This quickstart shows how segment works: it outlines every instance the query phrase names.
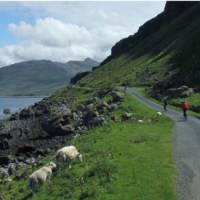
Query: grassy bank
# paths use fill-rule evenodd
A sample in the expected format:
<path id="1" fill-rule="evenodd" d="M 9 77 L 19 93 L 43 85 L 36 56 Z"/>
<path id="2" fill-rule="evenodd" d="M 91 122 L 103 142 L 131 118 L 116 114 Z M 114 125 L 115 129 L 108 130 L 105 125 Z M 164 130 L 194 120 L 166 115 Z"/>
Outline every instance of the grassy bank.
<path id="1" fill-rule="evenodd" d="M 182 106 L 183 101 L 186 100 L 189 102 L 190 106 L 189 114 L 198 118 L 200 118 L 200 94 L 198 93 L 196 93 L 192 95 L 193 96 L 182 98 L 173 98 L 168 101 L 169 105 L 169 107 L 178 111 L 182 112 L 181 108 Z M 137 87 L 137 90 L 142 94 L 147 97 L 152 99 L 154 101 L 159 104 L 162 104 L 162 102 L 157 99 L 151 97 L 148 92 L 148 88 L 142 87 Z"/>
<path id="2" fill-rule="evenodd" d="M 177 98 L 171 99 L 169 103 L 172 105 L 180 108 L 182 104 L 183 101 L 186 100 L 189 102 L 190 106 L 190 110 L 192 111 L 191 114 L 196 116 L 200 118 L 200 93 L 196 93 L 192 95 L 192 96 L 184 98 Z"/>
<path id="3" fill-rule="evenodd" d="M 27 178 L 20 181 L 14 181 L 0 186 L 0 190 L 5 200 L 9 200 L 13 199 L 17 200 L 22 199 L 45 200 L 64 200 L 68 199 L 73 200 L 89 199 L 116 200 L 128 200 L 132 199 L 141 200 L 172 200 L 176 199 L 175 181 L 176 175 L 172 159 L 172 154 L 171 131 L 173 124 L 170 120 L 162 116 L 158 118 L 155 112 L 145 106 L 130 96 L 127 96 L 121 107 L 112 114 L 116 118 L 120 119 L 122 114 L 126 111 L 134 112 L 134 120 L 119 122 L 109 121 L 105 126 L 93 129 L 87 132 L 83 135 L 69 142 L 76 145 L 84 155 L 84 162 L 80 163 L 76 160 L 72 165 L 71 170 L 65 165 L 61 165 L 61 170 L 56 171 L 50 182 L 43 185 L 35 196 L 29 196 L 30 190 L 27 185 Z M 142 118 L 145 122 L 141 124 L 136 121 Z M 47 160 L 51 159 L 50 156 Z"/>

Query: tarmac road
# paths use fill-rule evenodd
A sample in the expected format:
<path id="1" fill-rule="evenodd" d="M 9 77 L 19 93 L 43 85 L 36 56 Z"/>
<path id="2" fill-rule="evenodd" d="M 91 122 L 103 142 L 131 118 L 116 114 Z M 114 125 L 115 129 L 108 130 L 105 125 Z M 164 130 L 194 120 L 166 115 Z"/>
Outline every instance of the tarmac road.
<path id="1" fill-rule="evenodd" d="M 136 89 L 132 88 L 127 88 L 127 92 L 137 98 L 142 102 L 152 108 L 163 113 L 170 118 L 175 122 L 175 127 L 173 131 L 173 147 L 174 159 L 176 166 L 178 175 L 177 180 L 177 189 L 180 200 L 200 200 L 200 120 L 194 117 L 189 116 L 187 121 L 183 120 L 183 117 L 182 113 L 169 108 L 167 112 L 164 112 L 162 105 L 157 104 L 146 97 L 142 96 Z"/>

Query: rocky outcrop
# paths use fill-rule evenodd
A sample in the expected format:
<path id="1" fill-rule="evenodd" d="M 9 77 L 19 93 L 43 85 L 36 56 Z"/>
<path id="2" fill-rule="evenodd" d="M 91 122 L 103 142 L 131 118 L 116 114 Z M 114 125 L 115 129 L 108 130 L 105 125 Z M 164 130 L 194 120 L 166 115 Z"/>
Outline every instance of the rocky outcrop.
<path id="1" fill-rule="evenodd" d="M 191 88 L 187 86 L 183 85 L 184 86 L 181 86 L 177 88 L 171 88 L 166 91 L 166 95 L 170 97 L 181 97 L 179 98 L 187 97 L 191 96 L 194 92 L 193 88 Z"/>
<path id="2" fill-rule="evenodd" d="M 152 88 L 151 95 L 157 98 L 162 98 L 164 96 L 168 96 L 170 98 L 182 98 L 191 96 L 195 91 L 196 90 L 188 86 L 184 85 L 177 87 L 171 87 L 173 86 L 167 83 L 163 82 L 164 83 L 157 84 Z"/>
<path id="3" fill-rule="evenodd" d="M 107 120 L 112 111 L 118 108 L 118 107 L 125 97 L 121 92 L 108 89 L 97 93 L 94 97 L 82 103 L 75 107 L 72 107 L 68 104 L 60 101 L 58 102 L 54 102 L 48 98 L 46 98 L 40 102 L 21 111 L 21 112 L 12 114 L 9 119 L 0 121 L 0 165 L 8 168 L 8 165 L 13 164 L 23 163 L 26 165 L 31 165 L 39 163 L 42 157 L 58 148 L 61 144 L 66 143 L 66 140 L 81 134 L 86 130 L 94 127 L 103 125 Z M 10 169 L 10 171 L 14 171 L 14 169 Z M 103 99 L 109 99 L 106 101 Z"/>

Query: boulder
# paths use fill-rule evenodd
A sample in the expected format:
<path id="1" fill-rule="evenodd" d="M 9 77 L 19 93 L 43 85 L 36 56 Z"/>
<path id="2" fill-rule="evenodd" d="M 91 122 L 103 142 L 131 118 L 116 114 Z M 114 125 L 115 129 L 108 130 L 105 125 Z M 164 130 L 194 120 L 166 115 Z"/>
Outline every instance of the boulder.
<path id="1" fill-rule="evenodd" d="M 3 155 L 5 156 L 0 156 L 0 165 L 7 165 L 13 161 L 14 160 L 11 156 L 7 155 Z"/>
<path id="2" fill-rule="evenodd" d="M 132 119 L 133 115 L 133 113 L 131 113 L 125 112 L 122 116 L 123 121 L 124 120 L 128 120 Z"/>
<path id="3" fill-rule="evenodd" d="M 88 122 L 87 126 L 88 125 L 90 127 L 102 126 L 105 122 L 105 118 L 102 116 L 98 116 L 93 118 Z"/>
<path id="4" fill-rule="evenodd" d="M 74 133 L 75 129 L 71 124 L 69 124 L 67 125 L 61 126 L 61 130 L 67 133 Z"/>
<path id="5" fill-rule="evenodd" d="M 9 144 L 7 139 L 4 139 L 0 141 L 0 150 L 4 150 L 9 149 Z"/>
<path id="6" fill-rule="evenodd" d="M 7 132 L 5 133 L 1 133 L 0 136 L 0 140 L 3 139 L 11 139 L 12 137 L 11 133 L 9 132 L 10 133 Z"/>
<path id="7" fill-rule="evenodd" d="M 61 118 L 59 119 L 61 120 L 59 120 L 62 125 L 71 124 L 73 120 L 73 116 L 70 116 L 66 115 Z"/>
<path id="8" fill-rule="evenodd" d="M 78 110 L 82 112 L 86 110 L 86 106 L 84 104 L 80 104 L 77 108 Z"/>
<path id="9" fill-rule="evenodd" d="M 171 88 L 166 91 L 166 95 L 167 95 L 171 97 L 182 97 L 182 98 L 191 96 L 194 92 L 194 91 L 193 89 L 188 87 L 189 86 L 182 85 L 184 86 L 181 86 L 177 88 Z"/>
<path id="10" fill-rule="evenodd" d="M 0 178 L 1 180 L 6 178 L 9 177 L 8 169 L 6 168 L 0 167 Z"/>
<path id="11" fill-rule="evenodd" d="M 103 112 L 107 110 L 109 107 L 109 106 L 105 101 L 101 103 L 102 104 L 97 105 L 97 109 L 99 112 Z"/>
<path id="12" fill-rule="evenodd" d="M 64 105 L 61 107 L 61 109 L 62 115 L 65 116 L 71 116 L 72 114 L 72 113 L 71 109 Z"/>
<path id="13" fill-rule="evenodd" d="M 118 102 L 123 100 L 124 98 L 124 94 L 121 92 L 116 91 L 112 91 L 110 94 L 111 98 L 112 96 L 112 101 L 114 102 Z"/>
<path id="14" fill-rule="evenodd" d="M 3 111 L 4 114 L 7 115 L 11 114 L 11 109 L 9 108 L 4 108 Z"/>
<path id="15" fill-rule="evenodd" d="M 2 122 L 4 121 L 0 121 L 0 130 L 3 130 L 5 127 L 5 123 Z"/>
<path id="16" fill-rule="evenodd" d="M 24 163 L 26 159 L 26 157 L 22 155 L 18 156 L 17 157 L 17 162 L 22 163 Z"/>
<path id="17" fill-rule="evenodd" d="M 197 87 L 193 88 L 194 92 L 199 93 L 200 93 L 200 87 Z"/>
<path id="18" fill-rule="evenodd" d="M 16 155 L 22 155 L 20 154 L 25 155 L 26 155 L 30 153 L 34 153 L 36 151 L 36 147 L 34 145 L 30 145 L 26 144 L 25 145 L 18 147 L 17 152 L 16 150 Z"/>
<path id="19" fill-rule="evenodd" d="M 113 103 L 109 105 L 108 108 L 109 111 L 112 111 L 118 108 L 118 105 L 115 103 Z"/>
<path id="20" fill-rule="evenodd" d="M 88 110 L 92 110 L 94 108 L 94 104 L 93 103 L 89 103 L 91 104 L 86 105 L 86 109 Z"/>
<path id="21" fill-rule="evenodd" d="M 75 121 L 80 121 L 82 116 L 82 112 L 81 115 L 79 112 L 79 114 L 75 112 L 73 112 L 72 115 L 72 119 Z"/>
<path id="22" fill-rule="evenodd" d="M 89 111 L 85 114 L 84 119 L 84 124 L 87 125 L 88 125 L 90 121 L 94 118 L 99 116 L 99 113 L 96 111 L 97 112 L 93 111 Z"/>
<path id="23" fill-rule="evenodd" d="M 32 157 L 31 158 L 27 158 L 25 161 L 26 164 L 31 165 L 36 165 L 37 163 L 36 159 Z"/>
<path id="24" fill-rule="evenodd" d="M 40 149 L 36 149 L 34 153 L 36 156 L 40 156 L 38 155 L 43 156 L 46 154 L 46 150 L 42 148 L 38 148 Z"/>
<path id="25" fill-rule="evenodd" d="M 8 173 L 11 177 L 11 175 L 16 175 L 17 167 L 15 163 L 10 163 L 8 166 Z"/>
<path id="26" fill-rule="evenodd" d="M 10 121 L 14 121 L 19 119 L 19 115 L 16 111 L 16 113 L 13 113 L 9 118 Z"/>
<path id="27" fill-rule="evenodd" d="M 23 119 L 33 118 L 34 114 L 35 114 L 32 108 L 30 107 L 28 108 L 26 108 L 22 110 L 19 114 L 19 118 L 20 120 Z"/>

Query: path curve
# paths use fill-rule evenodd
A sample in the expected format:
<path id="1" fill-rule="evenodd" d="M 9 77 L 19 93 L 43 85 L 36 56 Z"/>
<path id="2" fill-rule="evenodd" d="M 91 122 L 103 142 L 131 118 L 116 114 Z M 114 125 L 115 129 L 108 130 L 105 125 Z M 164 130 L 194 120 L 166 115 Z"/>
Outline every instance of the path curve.
<path id="1" fill-rule="evenodd" d="M 188 120 L 186 121 L 183 120 L 182 113 L 169 108 L 167 112 L 164 112 L 165 115 L 172 119 L 175 123 L 175 127 L 173 133 L 173 150 L 174 158 L 177 169 L 178 174 L 177 181 L 177 188 L 180 200 L 200 200 L 200 120 L 194 117 L 189 116 Z M 142 96 L 136 89 L 132 88 L 127 88 L 127 92 L 135 97 L 150 107 L 158 111 L 163 112 L 163 108 L 161 105 L 157 104 L 146 97 Z"/>

